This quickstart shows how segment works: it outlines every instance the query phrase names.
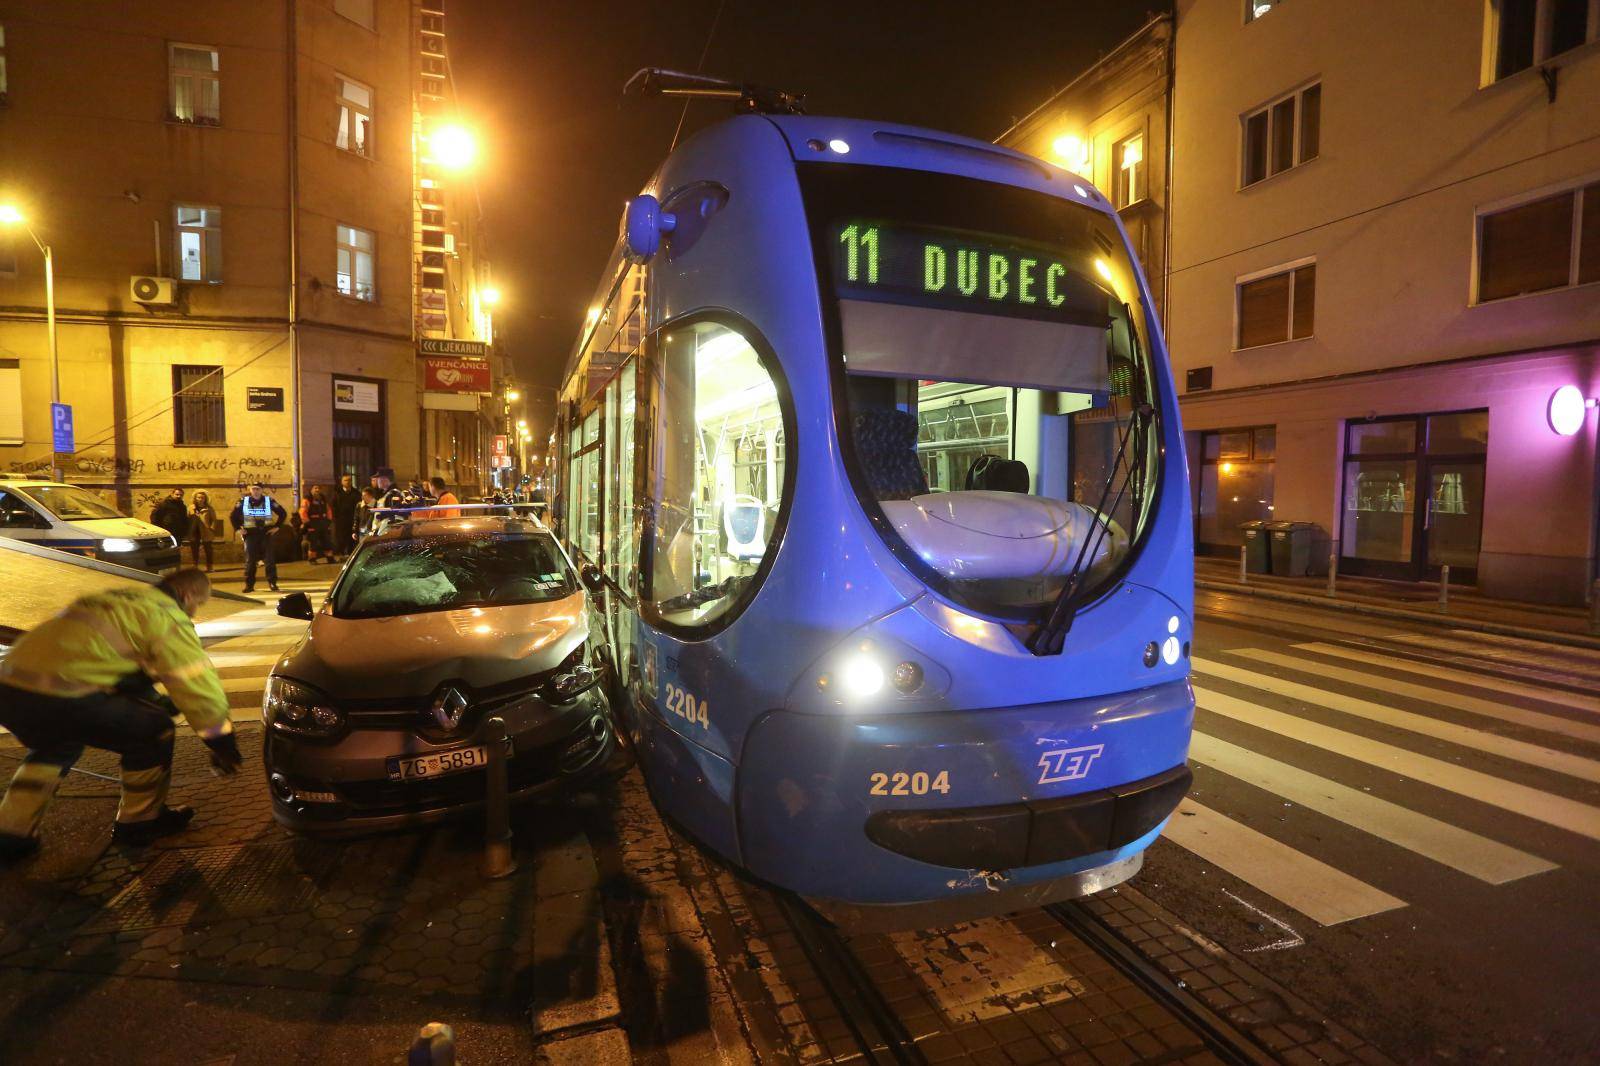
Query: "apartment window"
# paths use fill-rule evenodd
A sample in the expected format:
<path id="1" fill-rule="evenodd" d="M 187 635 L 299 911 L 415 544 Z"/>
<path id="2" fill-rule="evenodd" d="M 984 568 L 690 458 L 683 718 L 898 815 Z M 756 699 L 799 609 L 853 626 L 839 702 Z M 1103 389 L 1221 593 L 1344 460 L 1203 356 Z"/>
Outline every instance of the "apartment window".
<path id="1" fill-rule="evenodd" d="M 223 371 L 221 367 L 173 365 L 172 369 L 174 426 L 174 443 L 180 445 L 221 445 L 226 443 Z"/>
<path id="2" fill-rule="evenodd" d="M 1477 302 L 1600 282 L 1600 183 L 1595 183 L 1478 215 Z"/>
<path id="3" fill-rule="evenodd" d="M 216 283 L 222 280 L 221 267 L 220 208 L 191 205 L 178 205 L 175 209 L 175 230 L 177 238 L 177 259 L 180 280 Z"/>
<path id="4" fill-rule="evenodd" d="M 179 122 L 207 125 L 220 125 L 220 91 L 219 58 L 217 50 L 206 46 L 171 44 L 169 48 L 170 90 L 170 117 Z"/>
<path id="5" fill-rule="evenodd" d="M 1487 80 L 1498 80 L 1532 67 L 1594 39 L 1600 34 L 1600 5 L 1591 0 L 1491 0 L 1490 11 L 1491 23 L 1488 44 L 1493 51 L 1486 66 L 1491 75 Z"/>
<path id="6" fill-rule="evenodd" d="M 1315 262 L 1308 262 L 1241 279 L 1237 284 L 1237 328 L 1236 349 L 1244 349 L 1313 336 L 1315 299 Z"/>
<path id="7" fill-rule="evenodd" d="M 336 269 L 338 292 L 365 301 L 375 301 L 375 238 L 371 231 L 340 224 L 337 227 L 337 264 Z"/>
<path id="8" fill-rule="evenodd" d="M 1281 3 L 1281 0 L 1244 0 L 1244 21 L 1248 23 L 1253 22 L 1269 12 Z"/>
<path id="9" fill-rule="evenodd" d="M 375 19 L 374 0 L 334 0 L 334 10 L 338 14 L 370 30 L 375 30 Z"/>
<path id="10" fill-rule="evenodd" d="M 337 138 L 337 147 L 370 158 L 373 154 L 372 127 L 372 91 L 369 87 L 342 77 L 338 77 L 339 95 L 339 118 Z"/>
<path id="11" fill-rule="evenodd" d="M 1320 83 L 1288 95 L 1258 110 L 1246 114 L 1242 119 L 1243 158 L 1241 186 L 1248 186 L 1315 158 L 1319 154 L 1320 128 Z"/>
<path id="12" fill-rule="evenodd" d="M 1116 169 L 1113 188 L 1116 208 L 1123 208 L 1146 198 L 1147 194 L 1145 150 L 1145 137 L 1140 133 L 1126 138 L 1115 145 L 1113 157 Z"/>

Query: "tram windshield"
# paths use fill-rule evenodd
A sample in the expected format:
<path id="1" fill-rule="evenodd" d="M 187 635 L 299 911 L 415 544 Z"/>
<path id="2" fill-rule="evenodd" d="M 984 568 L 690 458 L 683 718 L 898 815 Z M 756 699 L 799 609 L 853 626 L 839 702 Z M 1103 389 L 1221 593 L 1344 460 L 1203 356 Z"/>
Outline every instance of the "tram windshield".
<path id="1" fill-rule="evenodd" d="M 892 547 L 931 583 L 975 609 L 1029 619 L 1071 585 L 1074 596 L 1103 586 L 1145 531 L 1157 478 L 1156 397 L 1137 271 L 1112 220 L 1080 205 L 1020 189 L 945 175 L 861 167 L 813 167 L 803 179 L 824 288 L 833 298 L 845 402 L 838 418 L 859 496 L 879 511 L 877 523 Z"/>

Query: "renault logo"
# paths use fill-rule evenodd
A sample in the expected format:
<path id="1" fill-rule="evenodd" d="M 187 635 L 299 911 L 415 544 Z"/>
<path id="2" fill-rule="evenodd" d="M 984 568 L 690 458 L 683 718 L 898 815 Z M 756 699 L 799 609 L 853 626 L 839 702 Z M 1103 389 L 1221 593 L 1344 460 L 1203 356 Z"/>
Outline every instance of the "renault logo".
<path id="1" fill-rule="evenodd" d="M 447 687 L 431 704 L 431 713 L 442 730 L 453 731 L 458 727 L 468 706 L 466 698 L 455 687 Z"/>

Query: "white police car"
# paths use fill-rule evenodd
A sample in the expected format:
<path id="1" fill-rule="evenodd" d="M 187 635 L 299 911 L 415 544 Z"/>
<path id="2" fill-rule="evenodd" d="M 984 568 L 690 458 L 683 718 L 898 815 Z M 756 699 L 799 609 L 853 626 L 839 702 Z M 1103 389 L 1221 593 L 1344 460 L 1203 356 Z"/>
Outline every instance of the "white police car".
<path id="1" fill-rule="evenodd" d="M 0 535 L 147 571 L 159 572 L 179 566 L 179 546 L 170 533 L 149 523 L 122 515 L 90 490 L 58 482 L 0 477 Z"/>

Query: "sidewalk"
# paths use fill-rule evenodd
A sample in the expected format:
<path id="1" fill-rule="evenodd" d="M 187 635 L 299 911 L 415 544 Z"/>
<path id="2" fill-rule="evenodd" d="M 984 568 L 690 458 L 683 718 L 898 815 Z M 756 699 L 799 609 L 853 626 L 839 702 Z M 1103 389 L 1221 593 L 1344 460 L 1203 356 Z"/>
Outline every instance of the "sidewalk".
<path id="1" fill-rule="evenodd" d="M 1196 590 L 1253 596 L 1329 609 L 1587 648 L 1600 649 L 1600 636 L 1589 628 L 1589 611 L 1584 608 L 1531 603 L 1486 597 L 1470 586 L 1450 585 L 1448 606 L 1440 606 L 1437 582 L 1407 582 L 1338 575 L 1334 597 L 1327 596 L 1327 577 L 1294 578 L 1252 573 L 1242 582 L 1237 559 L 1199 556 L 1195 561 Z"/>

